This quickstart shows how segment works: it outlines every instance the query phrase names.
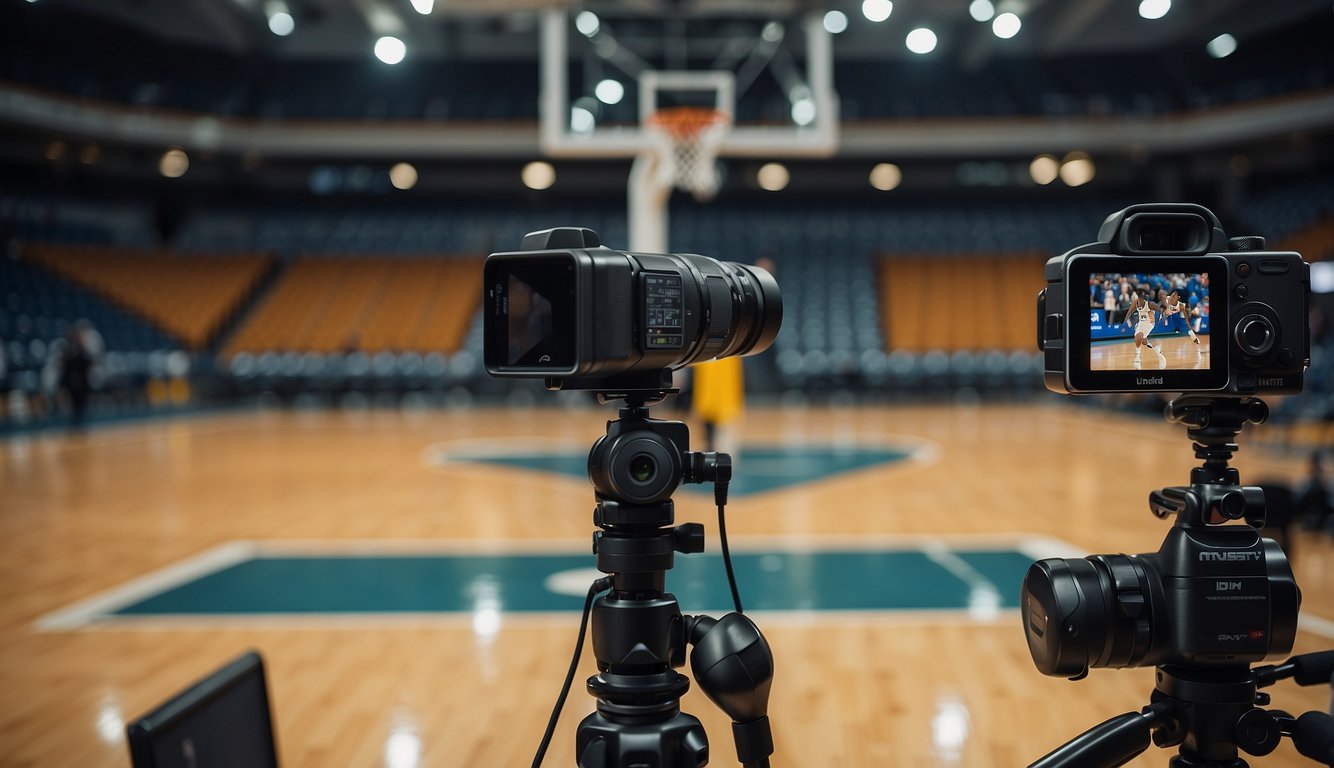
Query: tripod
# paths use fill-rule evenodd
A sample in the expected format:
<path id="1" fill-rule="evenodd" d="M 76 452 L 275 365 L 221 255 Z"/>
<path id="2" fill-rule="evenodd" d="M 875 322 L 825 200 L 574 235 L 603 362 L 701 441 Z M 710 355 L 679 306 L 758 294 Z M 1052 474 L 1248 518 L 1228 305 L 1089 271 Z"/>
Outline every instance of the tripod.
<path id="1" fill-rule="evenodd" d="M 675 524 L 671 495 L 681 482 L 715 483 L 715 499 L 722 510 L 732 470 L 729 455 L 688 451 L 689 430 L 684 423 L 651 419 L 648 410 L 671 392 L 669 379 L 642 377 L 627 380 L 631 386 L 611 389 L 605 381 L 584 387 L 567 380 L 562 388 L 595 388 L 601 403 L 624 399 L 625 404 L 589 453 L 589 473 L 596 495 L 593 546 L 599 570 L 610 575 L 593 586 L 611 589 L 591 605 L 592 643 L 599 673 L 587 680 L 587 691 L 597 699 L 597 709 L 579 724 L 576 735 L 576 757 L 579 768 L 695 768 L 709 763 L 708 740 L 700 720 L 680 710 L 680 699 L 689 688 L 689 679 L 674 670 L 685 663 L 686 646 L 691 645 L 690 665 L 699 688 L 732 719 L 738 760 L 745 766 L 766 767 L 774 746 L 766 710 L 774 663 L 767 642 L 753 622 L 738 611 L 719 618 L 683 615 L 675 597 L 665 590 L 665 575 L 673 566 L 675 553 L 696 553 L 704 551 L 704 528 L 698 523 Z"/>
<path id="2" fill-rule="evenodd" d="M 1156 682 L 1148 707 L 1104 721 L 1032 764 L 1029 768 L 1111 768 L 1121 766 L 1148 748 L 1151 739 L 1158 747 L 1178 747 L 1178 754 L 1169 761 L 1170 768 L 1249 768 L 1238 752 L 1259 756 L 1271 753 L 1284 735 L 1291 737 L 1298 752 L 1321 763 L 1334 764 L 1334 716 L 1313 711 L 1296 718 L 1284 711 L 1263 709 L 1271 698 L 1257 689 L 1290 677 L 1303 686 L 1329 683 L 1334 667 L 1334 651 L 1297 656 L 1280 665 L 1251 668 L 1245 661 L 1233 661 L 1225 654 L 1172 652 L 1156 669 Z M 1164 414 L 1169 422 L 1184 424 L 1203 465 L 1192 470 L 1190 487 L 1168 487 L 1150 494 L 1150 508 L 1160 519 L 1175 513 L 1176 520 L 1161 553 L 1190 552 L 1198 562 L 1226 560 L 1280 560 L 1286 572 L 1286 559 L 1276 543 L 1260 538 L 1255 529 L 1264 525 L 1263 489 L 1241 486 L 1238 471 L 1227 464 L 1237 448 L 1235 439 L 1245 423 L 1261 424 L 1268 416 L 1268 407 L 1259 399 L 1182 396 L 1170 402 Z M 1257 660 L 1270 648 L 1291 649 L 1297 605 L 1266 605 L 1266 614 L 1249 637 L 1237 638 L 1258 648 Z M 1209 647 L 1208 642 L 1234 639 L 1228 635 L 1211 636 L 1219 630 L 1192 615 L 1171 616 L 1173 638 L 1190 648 Z M 1182 542 L 1206 538 L 1210 549 L 1192 548 Z M 1232 520 L 1243 520 L 1247 525 L 1210 528 Z M 1272 589 L 1275 596 L 1290 590 Z"/>

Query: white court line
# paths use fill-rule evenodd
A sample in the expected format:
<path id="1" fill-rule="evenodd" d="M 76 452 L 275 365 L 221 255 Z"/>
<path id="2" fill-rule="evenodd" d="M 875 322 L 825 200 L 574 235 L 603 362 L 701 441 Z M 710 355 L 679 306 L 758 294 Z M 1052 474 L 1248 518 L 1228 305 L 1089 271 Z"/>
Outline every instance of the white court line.
<path id="1" fill-rule="evenodd" d="M 36 623 L 37 631 L 58 631 L 76 628 L 100 620 L 119 609 L 253 558 L 256 551 L 254 543 L 245 541 L 233 541 L 221 545 L 75 603 L 65 608 L 42 617 Z"/>

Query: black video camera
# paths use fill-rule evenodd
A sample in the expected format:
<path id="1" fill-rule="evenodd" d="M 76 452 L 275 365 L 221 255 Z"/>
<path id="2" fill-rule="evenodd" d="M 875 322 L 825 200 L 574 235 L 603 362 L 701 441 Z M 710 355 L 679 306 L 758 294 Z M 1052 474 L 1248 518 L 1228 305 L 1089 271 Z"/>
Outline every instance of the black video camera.
<path id="1" fill-rule="evenodd" d="M 1136 555 L 1094 555 L 1087 558 L 1049 559 L 1032 564 L 1025 578 L 1021 599 L 1025 633 L 1034 664 L 1046 675 L 1081 679 L 1091 667 L 1125 668 L 1171 664 L 1217 665 L 1258 662 L 1268 656 L 1289 653 L 1294 643 L 1300 597 L 1287 557 L 1273 540 L 1263 539 L 1251 526 L 1173 527 L 1157 553 Z"/>
<path id="2" fill-rule="evenodd" d="M 1046 262 L 1046 288 L 1038 295 L 1038 346 L 1044 353 L 1044 382 L 1050 390 L 1068 394 L 1145 391 L 1213 392 L 1236 395 L 1300 392 L 1310 356 L 1307 312 L 1310 288 L 1309 267 L 1298 253 L 1265 251 L 1263 237 L 1227 237 L 1213 212 L 1194 204 L 1139 204 L 1110 215 L 1101 226 L 1097 242 L 1077 247 Z"/>
<path id="3" fill-rule="evenodd" d="M 604 248 L 592 229 L 556 228 L 525 235 L 520 251 L 490 254 L 484 267 L 484 361 L 489 374 L 499 377 L 546 378 L 550 388 L 592 388 L 618 374 L 670 370 L 713 358 L 758 354 L 769 347 L 779 332 L 782 316 L 782 299 L 775 279 L 764 269 L 691 254 L 642 254 Z"/>

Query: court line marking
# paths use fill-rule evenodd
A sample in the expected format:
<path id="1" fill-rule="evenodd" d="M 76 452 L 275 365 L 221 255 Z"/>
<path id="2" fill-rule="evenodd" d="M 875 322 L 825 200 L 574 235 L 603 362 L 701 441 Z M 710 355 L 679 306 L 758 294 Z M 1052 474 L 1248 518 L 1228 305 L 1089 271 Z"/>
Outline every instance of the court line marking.
<path id="1" fill-rule="evenodd" d="M 511 457 L 517 449 L 538 456 L 582 455 L 588 451 L 588 444 L 564 437 L 529 436 L 521 437 L 464 438 L 431 442 L 421 450 L 421 461 L 431 469 L 440 471 L 465 465 L 499 473 L 525 472 L 548 479 L 559 479 L 564 487 L 583 480 L 556 472 L 490 464 L 485 460 Z M 891 471 L 909 471 L 938 463 L 941 452 L 939 442 L 915 435 L 887 433 L 876 436 L 835 437 L 795 442 L 759 442 L 751 445 L 756 448 L 845 447 L 882 449 L 905 453 L 903 458 L 886 466 L 875 465 L 841 470 L 832 475 L 824 476 L 782 487 L 748 494 L 747 498 L 761 496 L 781 490 L 794 490 L 825 482 L 858 482 L 864 479 L 857 477 L 870 470 Z M 747 462 L 744 443 L 737 457 L 738 466 L 753 466 Z"/>
<path id="2" fill-rule="evenodd" d="M 42 617 L 36 623 L 37 631 L 58 631 L 78 628 L 99 620 L 123 607 L 198 579 L 253 558 L 259 550 L 252 541 L 231 541 L 151 572 L 120 585 L 116 586 Z"/>
<path id="3" fill-rule="evenodd" d="M 472 611 L 449 612 L 262 614 L 116 616 L 116 610 L 251 559 L 268 556 L 435 554 L 513 555 L 536 554 L 568 554 L 589 549 L 586 540 L 449 540 L 388 539 L 382 540 L 232 540 L 74 603 L 38 619 L 34 627 L 41 633 L 84 629 L 169 630 L 237 626 L 296 629 L 425 626 L 472 626 Z M 979 533 L 955 535 L 905 534 L 740 537 L 737 552 L 778 550 L 797 553 L 833 551 L 919 551 L 973 588 L 999 596 L 996 586 L 956 554 L 961 551 L 1007 547 L 1032 559 L 1082 556 L 1082 551 L 1070 543 L 1048 536 Z M 994 607 L 984 602 L 978 608 L 926 610 L 886 610 L 756 611 L 752 614 L 775 626 L 802 626 L 834 623 L 869 624 L 999 624 L 1017 620 L 1018 609 Z M 502 612 L 502 626 L 536 627 L 573 621 L 572 612 Z M 1334 621 L 1304 611 L 1299 616 L 1299 630 L 1334 641 Z M 727 605 L 708 609 L 725 612 Z"/>
<path id="4" fill-rule="evenodd" d="M 590 551 L 588 540 L 447 540 L 387 539 L 383 540 L 238 540 L 228 542 L 103 591 L 43 616 L 34 623 L 38 632 L 64 631 L 115 624 L 143 624 L 157 622 L 176 627 L 209 623 L 207 614 L 141 617 L 117 616 L 115 611 L 254 558 L 291 556 L 462 555 L 490 556 L 551 554 L 564 555 Z M 887 534 L 867 536 L 852 535 L 819 537 L 781 536 L 740 537 L 738 553 L 782 551 L 792 553 L 814 553 L 832 551 L 932 551 L 950 553 L 971 548 L 1023 550 L 1025 538 L 1006 534 L 944 535 Z M 227 614 L 216 617 L 221 624 L 273 620 L 306 622 L 315 618 L 348 619 L 359 614 Z M 996 587 L 956 556 L 954 568 L 986 583 L 994 593 Z M 436 618 L 471 616 L 468 611 L 444 613 L 432 612 L 420 615 Z M 546 616 L 544 612 L 505 612 L 505 618 Z M 406 613 L 374 613 L 366 615 L 389 621 Z M 971 609 L 948 609 L 938 613 L 968 615 Z M 934 613 L 888 609 L 890 613 Z M 826 616 L 836 611 L 814 611 L 811 615 Z M 798 611 L 774 611 L 774 615 L 802 613 Z M 873 615 L 879 611 L 851 611 Z M 560 611 L 549 616 L 569 616 Z M 363 629 L 369 621 L 358 623 Z"/>

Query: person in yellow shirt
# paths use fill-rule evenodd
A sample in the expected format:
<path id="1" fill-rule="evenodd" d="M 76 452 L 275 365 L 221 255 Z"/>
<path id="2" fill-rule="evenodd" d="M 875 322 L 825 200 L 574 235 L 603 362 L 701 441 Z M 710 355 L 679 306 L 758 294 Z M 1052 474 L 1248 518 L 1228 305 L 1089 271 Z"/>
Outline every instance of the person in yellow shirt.
<path id="1" fill-rule="evenodd" d="M 692 366 L 693 386 L 692 407 L 695 414 L 705 425 L 705 450 L 730 452 L 735 455 L 735 438 L 730 428 L 742 417 L 744 410 L 744 384 L 742 358 L 738 357 L 728 357 Z"/>

